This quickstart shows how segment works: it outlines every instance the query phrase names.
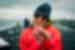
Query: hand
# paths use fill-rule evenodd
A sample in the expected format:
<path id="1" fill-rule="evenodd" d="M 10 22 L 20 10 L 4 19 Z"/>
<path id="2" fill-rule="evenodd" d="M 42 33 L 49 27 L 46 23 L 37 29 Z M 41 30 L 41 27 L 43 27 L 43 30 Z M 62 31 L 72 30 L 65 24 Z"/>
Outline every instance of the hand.
<path id="1" fill-rule="evenodd" d="M 43 29 L 42 30 L 41 28 L 40 33 L 44 38 L 46 40 L 50 39 L 50 35 L 49 32 Z"/>
<path id="2" fill-rule="evenodd" d="M 50 39 L 50 33 L 49 35 L 48 31 L 44 30 L 43 28 L 39 26 L 40 27 L 35 27 L 34 30 L 34 36 L 36 40 L 40 43 L 43 41 L 40 37 L 40 34 L 42 36 L 44 40 L 46 40 Z"/>
<path id="3" fill-rule="evenodd" d="M 37 42 L 40 44 L 42 43 L 42 39 L 40 38 L 39 29 L 40 31 L 40 26 L 36 26 L 38 27 L 34 27 L 33 34 L 34 32 L 34 36 Z"/>

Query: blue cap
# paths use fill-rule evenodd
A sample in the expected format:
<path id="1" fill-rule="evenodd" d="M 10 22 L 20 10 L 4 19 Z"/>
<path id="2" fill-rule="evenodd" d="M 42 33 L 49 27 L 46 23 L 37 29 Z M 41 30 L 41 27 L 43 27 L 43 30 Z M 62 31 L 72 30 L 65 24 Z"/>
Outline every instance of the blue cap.
<path id="1" fill-rule="evenodd" d="M 41 5 L 36 9 L 36 10 L 34 14 L 35 18 L 37 16 L 41 16 L 45 18 L 49 18 L 49 16 L 51 12 L 51 6 L 49 4 L 45 3 Z"/>

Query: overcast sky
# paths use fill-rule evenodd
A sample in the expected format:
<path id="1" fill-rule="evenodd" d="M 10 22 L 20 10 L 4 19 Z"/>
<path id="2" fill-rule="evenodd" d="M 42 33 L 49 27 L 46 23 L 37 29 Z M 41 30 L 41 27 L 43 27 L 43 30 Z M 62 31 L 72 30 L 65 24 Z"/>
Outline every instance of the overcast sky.
<path id="1" fill-rule="evenodd" d="M 67 19 L 75 19 L 75 0 L 0 0 L 0 19 L 3 18 L 16 19 L 16 17 L 20 18 L 22 18 L 26 16 L 27 17 L 31 19 L 32 19 L 32 15 L 34 11 L 35 8 L 39 5 L 45 2 L 49 2 L 47 3 L 51 4 L 52 8 L 52 13 L 51 18 L 54 19 L 66 18 Z M 18 16 L 19 16 L 20 17 L 18 17 Z"/>

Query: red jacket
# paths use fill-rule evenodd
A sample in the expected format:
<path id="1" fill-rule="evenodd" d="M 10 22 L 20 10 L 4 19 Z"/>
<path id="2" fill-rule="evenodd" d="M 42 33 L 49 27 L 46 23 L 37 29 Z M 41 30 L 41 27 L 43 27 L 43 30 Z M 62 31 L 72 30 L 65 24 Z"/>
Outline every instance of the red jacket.
<path id="1" fill-rule="evenodd" d="M 43 42 L 41 45 L 41 46 L 38 44 L 33 35 L 35 33 L 32 32 L 32 28 L 31 27 L 25 28 L 27 29 L 22 30 L 19 40 L 19 49 L 21 50 L 62 50 L 61 43 L 62 45 L 61 40 L 61 36 L 59 30 L 58 32 L 58 28 L 57 30 L 54 26 L 48 26 L 47 30 L 48 30 L 51 36 L 52 37 L 48 40 L 46 41 L 45 39 Z M 42 48 L 43 49 L 41 49 L 41 48 Z"/>

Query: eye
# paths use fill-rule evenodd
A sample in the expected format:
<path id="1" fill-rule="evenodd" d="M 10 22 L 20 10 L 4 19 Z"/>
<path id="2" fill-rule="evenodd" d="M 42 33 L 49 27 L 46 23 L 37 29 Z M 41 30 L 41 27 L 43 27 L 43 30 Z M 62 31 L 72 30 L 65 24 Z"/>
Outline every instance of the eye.
<path id="1" fill-rule="evenodd" d="M 35 16 L 35 18 L 39 18 L 39 16 Z"/>

